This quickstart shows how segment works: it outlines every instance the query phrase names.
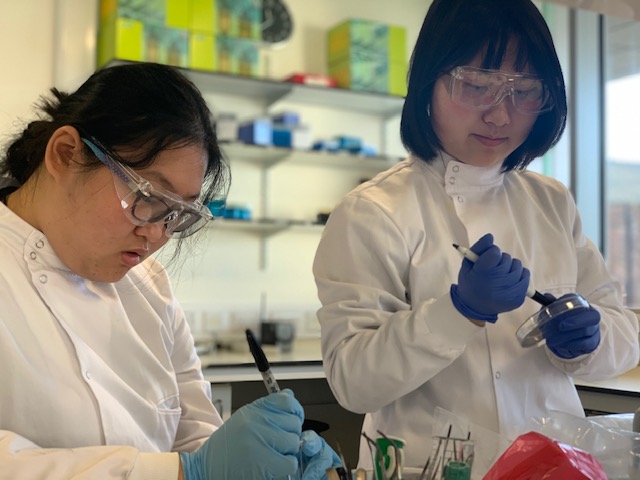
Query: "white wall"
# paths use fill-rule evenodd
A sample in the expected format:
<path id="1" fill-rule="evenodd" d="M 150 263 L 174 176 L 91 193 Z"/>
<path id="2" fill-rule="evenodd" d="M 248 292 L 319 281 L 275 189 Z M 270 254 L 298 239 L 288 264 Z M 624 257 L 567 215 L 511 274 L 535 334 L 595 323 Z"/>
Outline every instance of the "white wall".
<path id="1" fill-rule="evenodd" d="M 20 130 L 25 122 L 34 118 L 32 104 L 53 86 L 65 90 L 76 89 L 92 71 L 94 67 L 97 8 L 97 0 L 0 0 L 0 63 L 2 70 L 0 81 L 0 144 L 4 144 L 10 135 Z"/>
<path id="2" fill-rule="evenodd" d="M 0 64 L 2 68 L 0 81 L 0 141 L 7 135 L 8 131 L 15 131 L 13 125 L 21 118 L 29 116 L 31 102 L 53 84 L 53 59 L 51 42 L 53 35 L 53 2 L 46 0 L 34 0 L 26 2 L 16 2 L 12 0 L 0 0 L 0 39 L 2 46 L 0 50 Z"/>
<path id="3" fill-rule="evenodd" d="M 314 311 L 319 305 L 311 272 L 311 264 L 319 236 L 317 231 L 293 231 L 272 236 L 266 243 L 267 267 L 260 270 L 260 241 L 253 235 L 212 229 L 193 252 L 169 269 L 175 281 L 177 295 L 189 310 L 207 312 L 207 318 L 225 325 L 235 320 L 236 324 L 257 319 L 262 302 L 266 299 L 266 314 L 272 317 L 306 318 L 307 332 L 315 329 Z M 93 71 L 97 9 L 97 0 L 0 0 L 0 63 L 4 71 L 0 78 L 0 143 L 6 142 L 8 134 L 21 128 L 23 121 L 33 118 L 31 104 L 52 86 L 67 90 L 74 90 Z M 407 58 L 416 39 L 429 2 L 424 0 L 324 0 L 313 2 L 306 0 L 286 0 L 296 22 L 293 37 L 286 46 L 263 53 L 270 77 L 280 79 L 294 72 L 326 73 L 325 56 L 325 34 L 328 28 L 349 17 L 367 18 L 405 26 L 407 30 Z M 312 220 L 318 209 L 331 209 L 341 196 L 357 184 L 361 173 L 349 169 L 341 170 L 319 167 L 299 167 L 292 163 L 275 167 L 269 174 L 269 202 L 273 216 Z M 386 143 L 388 152 L 401 155 L 403 151 L 398 140 L 398 119 L 391 121 L 383 138 L 381 120 L 363 115 L 317 107 L 311 108 L 281 104 L 271 109 L 297 108 L 305 122 L 312 124 L 315 136 L 322 137 L 343 133 L 359 135 L 378 147 Z M 234 179 L 229 200 L 256 202 L 261 174 L 256 167 L 231 160 Z M 262 112 L 260 107 L 238 98 L 232 99 L 204 92 L 214 112 L 230 110 L 249 116 Z M 198 312 L 196 323 L 205 317 Z"/>

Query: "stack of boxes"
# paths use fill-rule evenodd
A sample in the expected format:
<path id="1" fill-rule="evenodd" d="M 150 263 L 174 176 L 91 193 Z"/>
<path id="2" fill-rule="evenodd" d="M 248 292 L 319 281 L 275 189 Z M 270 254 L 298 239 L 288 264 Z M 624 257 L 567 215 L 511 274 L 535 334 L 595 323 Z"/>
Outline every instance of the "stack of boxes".
<path id="1" fill-rule="evenodd" d="M 335 79 L 340 87 L 356 90 L 389 94 L 402 96 L 406 95 L 406 78 L 407 70 L 406 47 L 406 28 L 362 19 L 348 19 L 330 29 L 328 33 L 328 74 Z"/>
<path id="2" fill-rule="evenodd" d="M 112 60 L 148 61 L 201 70 L 255 76 L 260 75 L 260 59 L 259 50 L 261 31 L 261 15 L 260 0 L 101 0 L 99 37 L 98 42 L 98 68 Z"/>
<path id="3" fill-rule="evenodd" d="M 272 146 L 304 150 L 311 149 L 313 142 L 311 128 L 301 123 L 299 114 L 292 111 L 284 111 L 286 112 L 275 113 L 267 117 L 262 117 L 248 120 L 239 124 L 237 139 L 243 143 L 264 146 Z"/>
<path id="4" fill-rule="evenodd" d="M 206 71 L 215 71 L 243 75 L 256 76 L 260 75 L 260 65 L 259 44 L 261 36 L 261 0 L 190 0 L 192 7 L 190 30 L 190 68 Z"/>

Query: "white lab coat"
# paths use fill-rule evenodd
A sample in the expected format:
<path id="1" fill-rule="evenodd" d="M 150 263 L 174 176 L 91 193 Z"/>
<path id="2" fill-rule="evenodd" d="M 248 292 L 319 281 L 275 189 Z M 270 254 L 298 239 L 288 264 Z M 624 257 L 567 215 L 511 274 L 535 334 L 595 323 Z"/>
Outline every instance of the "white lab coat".
<path id="1" fill-rule="evenodd" d="M 173 296 L 166 273 L 157 261 L 151 258 L 132 270 L 118 283 L 102 283 L 88 281 L 70 272 L 52 250 L 45 236 L 33 228 L 0 203 L 0 480 L 119 479 L 176 479 L 178 469 L 178 454 L 159 453 L 197 449 L 222 422 L 210 400 L 210 385 L 204 381 L 201 368 L 183 312 Z"/>
<path id="2" fill-rule="evenodd" d="M 596 380 L 618 375 L 639 364 L 638 323 L 633 313 L 622 308 L 621 288 L 608 274 L 599 251 L 582 233 L 580 219 L 570 192 L 557 181 L 532 172 L 500 172 L 501 167 L 481 168 L 464 164 L 444 155 L 431 164 L 411 157 L 355 189 L 331 213 L 314 260 L 314 273 L 322 306 L 319 311 L 324 367 L 329 383 L 339 403 L 353 412 L 366 413 L 364 429 L 373 438 L 378 430 L 407 440 L 406 465 L 421 467 L 429 454 L 434 410 L 438 406 L 509 439 L 515 438 L 530 419 L 543 417 L 551 410 L 584 415 L 572 378 Z M 545 347 L 522 349 L 514 334 L 523 321 L 538 310 L 539 305 L 529 299 L 515 311 L 499 315 L 497 323 L 478 328 L 461 315 L 452 304 L 448 289 L 456 282 L 462 259 L 451 243 L 471 246 L 485 233 L 492 233 L 498 246 L 530 268 L 536 289 L 556 295 L 577 291 L 601 312 L 601 344 L 592 354 L 567 361 L 556 357 Z M 360 465 L 370 466 L 370 452 L 361 441 Z"/>

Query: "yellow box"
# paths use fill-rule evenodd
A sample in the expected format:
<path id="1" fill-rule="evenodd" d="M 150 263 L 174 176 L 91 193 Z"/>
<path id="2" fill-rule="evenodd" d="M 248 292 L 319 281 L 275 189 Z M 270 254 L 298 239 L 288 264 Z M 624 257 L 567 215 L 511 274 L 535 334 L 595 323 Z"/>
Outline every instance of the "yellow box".
<path id="1" fill-rule="evenodd" d="M 216 0 L 191 0 L 191 7 L 189 29 L 195 32 L 213 34 L 217 32 L 218 16 Z"/>
<path id="2" fill-rule="evenodd" d="M 260 66 L 259 43 L 251 39 L 223 36 L 200 32 L 190 32 L 190 49 L 189 67 L 195 69 L 240 75 L 255 76 L 260 75 Z"/>
<path id="3" fill-rule="evenodd" d="M 189 29 L 192 15 L 192 0 L 166 0 L 166 18 L 165 25 L 169 27 L 184 29 Z"/>
<path id="4" fill-rule="evenodd" d="M 98 40 L 98 50 L 97 61 L 98 67 L 102 66 L 109 61 L 113 59 L 140 61 L 144 60 L 144 36 L 143 25 L 141 21 L 122 18 L 116 18 L 112 21 L 106 20 L 100 23 L 100 34 Z"/>
<path id="5" fill-rule="evenodd" d="M 98 40 L 97 66 L 100 67 L 113 60 L 148 61 L 183 67 L 187 67 L 189 60 L 189 37 L 187 28 L 175 28 L 179 25 L 187 26 L 190 20 L 191 0 L 102 0 L 100 6 L 100 16 Z"/>
<path id="6" fill-rule="evenodd" d="M 206 71 L 213 71 L 217 69 L 216 55 L 215 36 L 210 33 L 192 32 L 190 35 L 190 47 L 189 68 Z"/>

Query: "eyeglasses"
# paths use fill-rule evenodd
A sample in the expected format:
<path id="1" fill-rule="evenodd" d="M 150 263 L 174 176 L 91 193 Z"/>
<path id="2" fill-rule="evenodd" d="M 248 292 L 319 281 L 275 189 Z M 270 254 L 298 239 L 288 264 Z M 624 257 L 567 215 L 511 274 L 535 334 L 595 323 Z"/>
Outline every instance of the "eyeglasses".
<path id="1" fill-rule="evenodd" d="M 112 172 L 115 188 L 122 207 L 127 217 L 134 225 L 143 226 L 149 223 L 163 222 L 165 235 L 170 238 L 184 238 L 200 230 L 205 224 L 214 219 L 208 209 L 198 202 L 186 202 L 179 196 L 167 190 L 153 185 L 124 164 L 113 159 L 106 153 L 106 149 L 94 138 L 89 139 L 81 137 L 83 142 L 89 147 L 94 154 Z"/>
<path id="2" fill-rule="evenodd" d="M 449 90 L 451 98 L 456 104 L 478 110 L 487 110 L 499 104 L 508 94 L 511 98 L 512 104 L 518 112 L 525 114 L 537 114 L 549 111 L 553 108 L 553 104 L 548 87 L 541 78 L 528 74 L 510 74 L 495 70 L 490 70 L 467 66 L 458 66 L 449 72 L 450 79 Z"/>

